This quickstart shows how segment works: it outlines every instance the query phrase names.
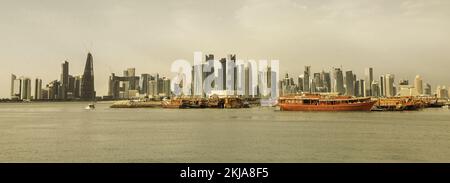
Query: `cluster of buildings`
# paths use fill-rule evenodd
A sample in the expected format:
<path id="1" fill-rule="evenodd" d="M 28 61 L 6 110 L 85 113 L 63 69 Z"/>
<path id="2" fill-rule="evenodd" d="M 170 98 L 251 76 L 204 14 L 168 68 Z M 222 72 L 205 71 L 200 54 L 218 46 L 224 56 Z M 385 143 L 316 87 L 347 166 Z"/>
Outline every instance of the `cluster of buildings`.
<path id="1" fill-rule="evenodd" d="M 38 78 L 34 79 L 34 87 L 32 87 L 32 79 L 25 77 L 18 77 L 12 73 L 11 78 L 11 99 L 14 100 L 94 100 L 96 96 L 94 85 L 93 58 L 91 53 L 88 53 L 85 67 L 83 75 L 73 76 L 69 74 L 69 62 L 64 61 L 61 66 L 61 75 L 59 80 L 55 80 L 48 83 L 43 89 L 42 79 Z"/>
<path id="2" fill-rule="evenodd" d="M 305 66 L 304 73 L 296 78 L 297 82 L 295 83 L 295 79 L 287 74 L 285 76 L 280 82 L 280 91 L 281 95 L 297 94 L 301 92 L 314 93 L 333 93 L 337 94 L 361 97 L 383 97 L 406 96 L 430 96 L 435 95 L 439 98 L 446 99 L 448 98 L 448 91 L 445 86 L 438 86 L 436 91 L 433 95 L 430 83 L 424 83 L 422 77 L 418 75 L 415 78 L 412 84 L 407 80 L 400 80 L 397 84 L 395 81 L 395 74 L 385 74 L 375 78 L 373 73 L 373 68 L 366 68 L 363 77 L 359 78 L 350 70 L 344 72 L 341 68 L 333 68 L 331 72 L 321 71 L 323 72 L 311 73 L 311 66 Z"/>
<path id="3" fill-rule="evenodd" d="M 160 77 L 158 73 L 153 75 L 149 74 L 142 74 L 137 77 L 135 68 L 129 68 L 123 72 L 123 76 L 116 76 L 113 72 L 109 78 L 108 87 L 108 95 L 103 98 L 116 99 L 121 99 L 144 98 L 150 98 L 154 99 L 167 97 L 171 97 L 170 79 L 166 77 Z"/>
<path id="4" fill-rule="evenodd" d="M 311 66 L 305 66 L 303 74 L 295 78 L 285 74 L 284 78 L 279 79 L 277 69 L 271 69 L 272 65 L 259 68 L 254 64 L 247 62 L 237 62 L 236 55 L 231 53 L 215 62 L 213 54 L 208 54 L 201 58 L 201 63 L 193 65 L 188 93 L 176 94 L 197 97 L 208 97 L 212 95 L 227 96 L 238 96 L 248 98 L 264 98 L 303 93 L 328 93 L 361 97 L 383 97 L 406 96 L 435 96 L 446 100 L 449 96 L 448 89 L 444 86 L 438 86 L 436 92 L 432 92 L 431 85 L 423 82 L 422 76 L 416 76 L 412 84 L 407 80 L 401 80 L 396 84 L 394 74 L 385 74 L 375 78 L 373 68 L 366 68 L 363 77 L 359 77 L 351 70 L 344 71 L 340 68 L 334 68 L 330 71 L 312 72 Z M 43 87 L 42 79 L 37 78 L 33 80 L 26 77 L 18 77 L 12 73 L 11 80 L 11 99 L 16 100 L 93 100 L 97 97 L 94 86 L 93 55 L 88 53 L 83 75 L 73 76 L 69 74 L 69 62 L 64 61 L 61 66 L 61 76 L 59 80 L 51 81 Z M 121 77 L 112 72 L 108 82 L 108 94 L 102 99 L 123 99 L 146 98 L 154 99 L 169 98 L 173 96 L 175 87 L 183 88 L 183 82 L 172 84 L 170 78 L 162 77 L 158 74 L 150 74 L 144 73 L 137 76 L 135 67 L 124 70 Z M 273 84 L 278 84 L 278 90 L 272 88 Z M 220 64 L 219 68 L 214 69 L 215 64 Z"/>

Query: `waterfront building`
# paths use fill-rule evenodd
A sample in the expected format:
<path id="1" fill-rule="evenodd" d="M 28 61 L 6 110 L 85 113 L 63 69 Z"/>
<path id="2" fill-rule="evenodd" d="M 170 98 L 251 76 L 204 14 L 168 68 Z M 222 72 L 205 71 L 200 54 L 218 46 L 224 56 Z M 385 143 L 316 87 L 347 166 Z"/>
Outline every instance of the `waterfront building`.
<path id="1" fill-rule="evenodd" d="M 311 92 L 310 81 L 311 70 L 311 66 L 305 66 L 304 75 L 303 82 L 303 86 L 304 92 Z"/>
<path id="2" fill-rule="evenodd" d="M 11 75 L 11 83 L 10 94 L 11 100 L 14 96 L 14 82 L 17 78 L 16 75 L 12 74 Z"/>
<path id="3" fill-rule="evenodd" d="M 382 76 L 380 76 L 380 84 L 379 93 L 381 97 L 384 97 L 385 95 L 385 78 L 382 74 Z"/>
<path id="4" fill-rule="evenodd" d="M 437 97 L 437 98 L 442 99 L 448 99 L 449 97 L 448 89 L 444 86 L 440 87 L 442 86 L 438 86 L 436 91 Z"/>
<path id="5" fill-rule="evenodd" d="M 23 77 L 21 79 L 21 91 L 20 95 L 22 100 L 31 100 L 31 79 Z"/>
<path id="6" fill-rule="evenodd" d="M 60 93 L 59 91 L 60 95 L 59 98 L 62 99 L 67 99 L 67 94 L 69 86 L 69 62 L 65 61 L 61 64 L 61 71 L 60 84 L 61 82 Z"/>
<path id="7" fill-rule="evenodd" d="M 365 71 L 365 87 L 366 87 L 364 91 L 364 96 L 372 96 L 372 91 L 373 91 L 371 87 L 372 86 L 373 78 L 373 68 L 366 68 Z"/>
<path id="8" fill-rule="evenodd" d="M 364 95 L 364 91 L 365 87 L 364 88 L 365 82 L 363 79 L 359 79 L 361 80 L 357 80 L 355 83 L 356 92 L 355 90 L 355 96 L 360 97 L 362 97 Z"/>
<path id="9" fill-rule="evenodd" d="M 386 74 L 385 77 L 385 93 L 386 97 L 391 97 L 395 96 L 396 93 L 394 85 L 395 80 L 395 76 L 392 74 Z"/>
<path id="10" fill-rule="evenodd" d="M 414 86 L 417 91 L 417 92 L 419 95 L 423 94 L 423 81 L 420 75 L 417 75 L 415 78 Z"/>
<path id="11" fill-rule="evenodd" d="M 378 82 L 374 80 L 371 85 L 372 93 L 371 92 L 372 96 L 377 97 L 381 96 L 380 95 L 379 92 L 379 84 Z"/>
<path id="12" fill-rule="evenodd" d="M 94 79 L 93 62 L 93 58 L 91 53 L 88 53 L 84 71 L 81 84 L 81 99 L 86 100 L 94 100 L 96 95 L 95 89 L 94 86 Z"/>
<path id="13" fill-rule="evenodd" d="M 148 84 L 148 80 L 153 78 L 152 77 L 152 76 L 148 74 L 144 74 L 142 75 L 143 79 L 147 79 L 147 83 L 140 83 L 140 77 L 135 75 L 135 68 L 129 68 L 123 71 L 123 76 L 116 76 L 113 72 L 109 78 L 108 87 L 108 96 L 114 99 L 127 99 L 135 96 L 133 95 L 135 94 L 130 95 L 130 90 L 134 90 L 132 92 L 135 90 L 139 91 L 138 93 L 142 94 L 146 94 L 147 92 Z"/>
<path id="14" fill-rule="evenodd" d="M 429 83 L 426 83 L 426 86 L 424 90 L 424 94 L 428 96 L 431 96 L 432 95 L 432 91 L 431 86 Z"/>
<path id="15" fill-rule="evenodd" d="M 162 91 L 162 96 L 160 93 L 160 96 L 168 97 L 169 98 L 171 97 L 171 93 L 170 84 L 171 83 L 169 78 L 165 77 L 163 77 L 162 81 L 163 85 L 162 89 L 161 93 Z"/>
<path id="16" fill-rule="evenodd" d="M 325 92 L 331 92 L 331 87 L 332 89 L 331 84 L 332 86 L 331 81 L 331 74 L 328 72 L 322 71 L 321 75 L 321 79 L 323 83 L 323 87 L 325 88 Z"/>
<path id="17" fill-rule="evenodd" d="M 300 75 L 299 77 L 298 75 L 298 85 L 297 85 L 299 93 L 301 91 L 304 91 L 304 86 L 303 88 L 304 80 L 304 75 Z"/>
<path id="18" fill-rule="evenodd" d="M 148 93 L 148 87 L 149 79 L 150 81 L 152 76 L 149 74 L 141 74 L 141 77 L 139 81 L 139 93 L 143 95 L 147 95 Z"/>
<path id="19" fill-rule="evenodd" d="M 45 98 L 48 98 L 50 100 L 54 100 L 59 99 L 60 85 L 61 85 L 59 81 L 57 80 L 55 80 L 51 82 L 46 86 L 48 90 L 48 97 Z"/>
<path id="20" fill-rule="evenodd" d="M 149 83 L 149 91 L 148 91 L 149 93 L 148 94 L 149 98 L 156 98 L 154 97 L 158 96 L 158 90 L 157 81 L 155 78 L 154 80 L 150 80 Z"/>
<path id="21" fill-rule="evenodd" d="M 16 100 L 21 99 L 21 94 L 22 84 L 22 80 L 20 78 L 16 78 L 15 80 L 14 78 L 13 85 L 13 93 L 11 97 L 11 99 Z"/>
<path id="22" fill-rule="evenodd" d="M 333 92 L 341 94 L 344 94 L 345 92 L 343 74 L 342 70 L 339 68 L 334 68 L 333 73 Z"/>
<path id="23" fill-rule="evenodd" d="M 81 98 L 81 88 L 82 76 L 75 76 L 74 79 L 74 87 L 73 92 L 74 98 Z"/>
<path id="24" fill-rule="evenodd" d="M 34 94 L 34 98 L 35 100 L 39 100 L 42 99 L 42 79 L 36 78 L 35 81 Z"/>
<path id="25" fill-rule="evenodd" d="M 354 75 L 352 71 L 346 71 L 345 78 L 345 92 L 346 90 L 345 94 L 349 96 L 353 96 L 355 95 L 354 90 L 355 92 L 354 79 Z"/>

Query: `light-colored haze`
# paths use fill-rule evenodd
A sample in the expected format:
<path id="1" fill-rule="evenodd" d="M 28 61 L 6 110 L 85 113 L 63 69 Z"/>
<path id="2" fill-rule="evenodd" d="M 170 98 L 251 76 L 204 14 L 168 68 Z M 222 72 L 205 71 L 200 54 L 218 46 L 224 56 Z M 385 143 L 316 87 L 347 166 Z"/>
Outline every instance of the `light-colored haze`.
<path id="1" fill-rule="evenodd" d="M 32 78 L 41 77 L 45 83 L 60 77 L 61 62 L 67 59 L 70 63 L 70 74 L 75 75 L 82 74 L 87 52 L 92 51 L 94 58 L 96 89 L 99 95 L 104 95 L 107 91 L 107 80 L 111 71 L 119 74 L 128 67 L 136 67 L 137 73 L 156 73 L 169 74 L 169 66 L 176 59 L 185 59 L 193 61 L 193 51 L 201 51 L 214 54 L 218 57 L 225 57 L 227 53 L 235 53 L 240 59 L 280 59 L 281 74 L 288 72 L 297 75 L 303 72 L 303 65 L 311 65 L 314 72 L 341 66 L 346 70 L 350 69 L 362 77 L 364 67 L 373 67 L 377 78 L 380 73 L 395 73 L 397 81 L 403 78 L 412 80 L 416 74 L 421 74 L 425 82 L 433 83 L 433 90 L 437 84 L 450 85 L 450 1 L 444 0 L 306 0 L 302 1 L 284 0 L 273 1 L 269 0 L 218 1 L 204 0 L 174 1 L 159 1 L 79 0 L 75 1 L 47 0 L 37 1 L 1 0 L 0 13 L 0 97 L 9 97 L 11 73 Z"/>

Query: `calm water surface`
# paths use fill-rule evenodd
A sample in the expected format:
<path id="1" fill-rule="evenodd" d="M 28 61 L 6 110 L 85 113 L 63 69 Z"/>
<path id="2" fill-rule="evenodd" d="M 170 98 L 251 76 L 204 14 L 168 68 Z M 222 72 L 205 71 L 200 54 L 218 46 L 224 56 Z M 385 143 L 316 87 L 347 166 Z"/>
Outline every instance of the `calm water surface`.
<path id="1" fill-rule="evenodd" d="M 0 162 L 450 162 L 450 110 L 438 109 L 427 109 L 422 111 L 404 112 L 286 112 L 276 111 L 272 108 L 231 109 L 227 110 L 207 109 L 194 110 L 160 109 L 110 109 L 108 104 L 97 104 L 97 109 L 91 111 L 83 109 L 88 103 L 31 103 L 27 104 L 0 104 Z"/>

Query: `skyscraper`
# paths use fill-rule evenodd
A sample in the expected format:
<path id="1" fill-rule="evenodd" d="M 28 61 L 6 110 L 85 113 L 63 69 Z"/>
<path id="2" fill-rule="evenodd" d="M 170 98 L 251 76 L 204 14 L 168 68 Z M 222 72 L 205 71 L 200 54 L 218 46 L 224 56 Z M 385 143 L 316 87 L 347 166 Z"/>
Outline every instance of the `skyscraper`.
<path id="1" fill-rule="evenodd" d="M 21 99 L 24 100 L 30 100 L 31 98 L 31 80 L 28 78 L 21 78 Z"/>
<path id="2" fill-rule="evenodd" d="M 140 82 L 139 87 L 140 85 L 139 90 L 140 88 L 140 94 L 147 94 L 148 92 L 148 85 L 150 78 L 151 80 L 151 75 L 149 74 L 141 74 L 141 77 L 139 81 Z"/>
<path id="3" fill-rule="evenodd" d="M 305 66 L 304 74 L 303 85 L 304 90 L 302 91 L 307 92 L 311 92 L 310 81 L 311 70 L 311 66 Z"/>
<path id="4" fill-rule="evenodd" d="M 329 72 L 322 71 L 320 75 L 321 80 L 323 89 L 322 88 L 323 92 L 331 92 L 331 76 Z"/>
<path id="5" fill-rule="evenodd" d="M 419 94 L 423 94 L 423 81 L 420 75 L 417 75 L 415 79 L 414 86 L 418 93 Z"/>
<path id="6" fill-rule="evenodd" d="M 61 76 L 60 81 L 61 85 L 60 90 L 60 98 L 63 99 L 67 99 L 67 91 L 69 87 L 69 63 L 66 61 L 64 61 L 61 65 Z"/>
<path id="7" fill-rule="evenodd" d="M 395 95 L 394 84 L 395 76 L 392 74 L 386 74 L 385 77 L 385 93 L 386 97 L 391 97 Z"/>
<path id="8" fill-rule="evenodd" d="M 382 76 L 380 76 L 380 82 L 379 95 L 383 97 L 385 96 L 385 78 L 382 74 Z"/>
<path id="9" fill-rule="evenodd" d="M 424 90 L 424 94 L 430 96 L 431 96 L 432 92 L 431 85 L 428 83 L 426 83 L 426 86 Z"/>
<path id="10" fill-rule="evenodd" d="M 303 88 L 304 82 L 304 77 L 305 76 L 302 75 L 298 76 L 298 90 L 300 91 L 304 91 L 304 86 Z"/>
<path id="11" fill-rule="evenodd" d="M 17 78 L 16 75 L 12 74 L 11 75 L 11 86 L 10 91 L 11 89 L 10 93 L 10 97 L 13 98 L 14 94 L 14 82 Z"/>
<path id="12" fill-rule="evenodd" d="M 365 71 L 365 87 L 366 87 L 364 91 L 364 96 L 372 96 L 372 86 L 371 88 L 373 81 L 373 68 L 366 68 Z"/>
<path id="13" fill-rule="evenodd" d="M 333 73 L 333 90 L 334 88 L 333 92 L 340 93 L 340 94 L 344 94 L 345 92 L 343 77 L 343 74 L 341 69 L 339 68 L 334 68 Z"/>
<path id="14" fill-rule="evenodd" d="M 94 83 L 94 79 L 93 62 L 93 58 L 91 53 L 88 53 L 85 67 L 82 79 L 81 86 L 81 99 L 86 100 L 91 100 L 95 99 L 96 93 L 95 94 Z"/>
<path id="15" fill-rule="evenodd" d="M 346 71 L 345 80 L 346 92 L 345 94 L 350 96 L 354 96 L 355 95 L 354 92 L 355 91 L 354 84 L 354 76 L 352 72 L 353 71 Z"/>
<path id="16" fill-rule="evenodd" d="M 35 81 L 34 94 L 34 98 L 35 100 L 39 100 L 42 99 L 42 79 L 36 78 Z"/>

